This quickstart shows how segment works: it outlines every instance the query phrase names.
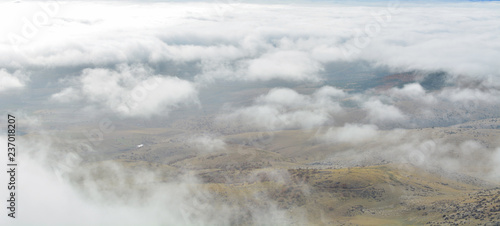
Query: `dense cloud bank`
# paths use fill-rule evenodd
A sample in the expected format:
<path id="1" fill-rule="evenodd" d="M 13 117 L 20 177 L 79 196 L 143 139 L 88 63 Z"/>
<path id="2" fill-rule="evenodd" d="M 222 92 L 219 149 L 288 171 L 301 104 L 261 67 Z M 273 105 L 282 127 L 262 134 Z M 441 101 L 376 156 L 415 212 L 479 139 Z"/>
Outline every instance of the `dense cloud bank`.
<path id="1" fill-rule="evenodd" d="M 464 3 L 412 4 L 405 2 L 381 2 L 364 6 L 352 4 L 310 4 L 306 3 L 288 4 L 250 4 L 238 2 L 216 3 L 203 3 L 195 2 L 181 3 L 53 2 L 46 3 L 30 2 L 2 2 L 2 29 L 0 66 L 2 83 L 0 91 L 20 88 L 34 86 L 26 74 L 48 84 L 58 84 L 49 99 L 65 102 L 81 100 L 92 105 L 104 105 L 112 112 L 128 117 L 148 117 L 155 114 L 164 115 L 179 105 L 197 105 L 197 89 L 221 81 L 279 81 L 296 83 L 324 84 L 334 72 L 325 67 L 328 63 L 365 61 L 374 67 L 384 67 L 395 73 L 415 70 L 432 72 L 442 71 L 448 74 L 447 80 L 456 86 L 438 94 L 452 102 L 497 101 L 495 94 L 498 90 L 500 68 L 496 61 L 500 56 L 498 20 L 500 16 L 498 3 Z M 388 105 L 386 112 L 376 112 L 387 104 L 374 99 L 362 105 L 370 112 L 371 122 L 408 119 L 397 110 Z M 132 101 L 125 98 L 137 95 L 140 83 L 154 82 L 167 89 L 151 91 L 155 98 L 149 101 L 141 101 L 140 107 L 148 110 L 142 113 L 124 105 Z M 418 101 L 426 104 L 433 103 L 434 99 L 416 86 L 406 86 L 402 89 L 396 90 L 391 95 L 406 98 L 427 98 Z M 62 71 L 46 78 L 38 78 L 43 68 Z M 105 91 L 98 88 L 100 83 L 119 82 Z M 346 71 L 342 77 L 358 77 Z M 166 91 L 169 86 L 178 90 Z M 182 74 L 174 68 L 183 68 Z"/>
<path id="2" fill-rule="evenodd" d="M 313 5 L 304 3 L 281 5 L 268 4 L 222 3 L 140 3 L 54 2 L 39 4 L 30 2 L 12 3 L 2 3 L 2 16 L 11 20 L 2 20 L 4 36 L 0 40 L 3 55 L 0 61 L 0 66 L 5 68 L 87 66 L 106 66 L 110 64 L 133 63 L 152 63 L 164 61 L 183 62 L 197 61 L 204 70 L 199 78 L 210 78 L 260 80 L 279 79 L 300 81 L 322 79 L 323 63 L 338 61 L 366 60 L 378 65 L 386 65 L 394 69 L 443 70 L 452 73 L 492 79 L 498 84 L 498 79 L 491 77 L 500 71 L 496 62 L 499 56 L 497 20 L 499 20 L 498 3 L 412 4 L 395 1 L 379 3 L 375 6 L 364 7 L 352 5 L 321 4 Z M 227 7 L 219 11 L 221 5 Z"/>

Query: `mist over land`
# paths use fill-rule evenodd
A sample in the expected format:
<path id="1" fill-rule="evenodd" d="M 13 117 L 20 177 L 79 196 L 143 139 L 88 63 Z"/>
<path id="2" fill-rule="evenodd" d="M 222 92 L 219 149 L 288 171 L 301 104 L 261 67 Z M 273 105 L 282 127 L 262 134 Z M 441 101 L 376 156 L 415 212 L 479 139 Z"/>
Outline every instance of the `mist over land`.
<path id="1" fill-rule="evenodd" d="M 0 3 L 0 113 L 16 115 L 17 121 L 19 184 L 18 215 L 16 219 L 0 218 L 2 225 L 322 225 L 485 224 L 499 222 L 500 142 L 500 5 L 496 2 L 436 1 L 317 2 L 311 1 L 266 3 L 235 1 L 196 2 L 82 1 L 55 2 L 13 1 Z M 7 153 L 7 130 L 0 132 L 1 153 Z M 8 174 L 1 173 L 0 180 L 8 182 Z M 1 119 L 0 126 L 6 129 L 7 121 Z"/>

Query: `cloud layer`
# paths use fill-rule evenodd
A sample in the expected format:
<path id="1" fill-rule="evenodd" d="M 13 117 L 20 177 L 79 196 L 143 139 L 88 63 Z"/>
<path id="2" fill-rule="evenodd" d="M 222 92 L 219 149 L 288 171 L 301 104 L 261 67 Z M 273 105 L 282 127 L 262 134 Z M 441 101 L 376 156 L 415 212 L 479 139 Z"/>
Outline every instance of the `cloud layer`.
<path id="1" fill-rule="evenodd" d="M 25 87 L 26 83 L 27 77 L 24 75 L 19 71 L 17 71 L 12 74 L 7 71 L 8 70 L 2 69 L 0 71 L 0 92 L 4 92 L 9 90 L 18 89 Z"/>
<path id="2" fill-rule="evenodd" d="M 272 130 L 281 129 L 304 128 L 304 129 L 316 127 L 328 123 L 333 123 L 333 114 L 341 112 L 342 108 L 338 101 L 346 95 L 343 91 L 330 86 L 326 86 L 319 89 L 310 95 L 303 95 L 291 89 L 285 88 L 276 88 L 271 90 L 265 95 L 258 97 L 251 106 L 240 108 L 228 114 L 221 116 L 221 119 L 238 121 L 248 126 Z"/>
<path id="3" fill-rule="evenodd" d="M 149 69 L 140 66 L 130 67 L 122 65 L 117 70 L 101 69 L 85 69 L 80 76 L 68 82 L 72 86 L 52 95 L 52 99 L 59 102 L 68 103 L 80 101 L 84 101 L 89 107 L 103 108 L 119 115 L 128 116 L 137 116 L 148 117 L 154 115 L 167 115 L 171 110 L 183 105 L 188 105 L 197 103 L 197 91 L 195 87 L 191 82 L 170 76 L 153 75 Z"/>
<path id="4" fill-rule="evenodd" d="M 294 5 L 266 5 L 237 3 L 151 3 L 143 4 L 134 2 L 122 3 L 71 2 L 54 6 L 47 11 L 43 6 L 23 1 L 24 10 L 17 10 L 18 16 L 8 11 L 20 4 L 2 3 L 2 11 L 6 17 L 16 17 L 20 23 L 4 27 L 5 36 L 0 40 L 0 49 L 4 54 L 0 59 L 0 67 L 15 68 L 26 66 L 99 66 L 122 63 L 156 63 L 164 61 L 181 62 L 199 62 L 204 71 L 199 77 L 216 77 L 224 79 L 266 80 L 277 79 L 300 81 L 322 79 L 323 64 L 328 62 L 364 60 L 398 70 L 441 70 L 456 74 L 489 78 L 498 85 L 500 81 L 494 76 L 500 72 L 496 59 L 500 58 L 499 33 L 495 23 L 500 17 L 498 3 L 461 3 L 450 6 L 445 3 L 437 4 L 419 4 L 391 2 L 381 2 L 369 7 L 363 7 L 347 4 L 329 4 L 313 5 L 305 3 Z M 355 48 L 357 54 L 345 54 L 345 49 Z M 9 37 L 14 36 L 22 37 L 22 41 L 14 42 Z M 36 15 L 46 15 L 46 20 L 39 19 Z M 217 73 L 224 71 L 228 72 L 224 76 Z M 221 4 L 226 7 L 221 11 Z"/>

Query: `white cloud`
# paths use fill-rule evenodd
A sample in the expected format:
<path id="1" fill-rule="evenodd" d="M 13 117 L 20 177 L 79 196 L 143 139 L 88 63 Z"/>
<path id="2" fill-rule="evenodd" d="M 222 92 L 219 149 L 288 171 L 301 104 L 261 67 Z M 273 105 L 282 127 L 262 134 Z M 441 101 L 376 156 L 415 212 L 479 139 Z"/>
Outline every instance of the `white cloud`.
<path id="1" fill-rule="evenodd" d="M 267 94 L 256 98 L 253 105 L 235 110 L 231 113 L 222 116 L 221 118 L 239 121 L 250 126 L 255 126 L 272 130 L 277 129 L 302 128 L 311 128 L 329 123 L 333 123 L 332 115 L 341 112 L 342 108 L 338 102 L 339 98 L 345 96 L 344 92 L 333 87 L 326 86 L 319 89 L 311 95 L 306 95 L 300 94 L 291 89 L 285 88 L 277 88 L 270 90 Z"/>
<path id="2" fill-rule="evenodd" d="M 271 90 L 270 90 L 267 95 L 260 96 L 257 100 L 257 102 L 262 104 L 279 105 L 294 107 L 299 108 L 305 103 L 307 103 L 308 99 L 307 96 L 298 93 L 294 90 L 286 88 L 276 88 Z"/>
<path id="3" fill-rule="evenodd" d="M 334 143 L 339 142 L 352 143 L 354 144 L 362 142 L 366 142 L 375 138 L 378 134 L 378 127 L 374 125 L 347 124 L 342 127 L 336 128 L 329 128 L 326 133 L 322 135 L 320 139 L 321 139 L 328 143 Z"/>
<path id="4" fill-rule="evenodd" d="M 123 116 L 130 117 L 148 117 L 154 115 L 166 115 L 172 110 L 184 105 L 198 104 L 197 94 L 197 90 L 194 84 L 188 81 L 180 79 L 176 77 L 153 75 L 150 70 L 141 66 L 135 66 L 131 67 L 123 65 L 116 70 L 102 69 L 85 69 L 82 74 L 71 82 L 72 86 L 67 88 L 56 94 L 52 95 L 52 99 L 61 102 L 68 102 L 81 100 L 91 105 L 96 105 Z"/>
<path id="5" fill-rule="evenodd" d="M 381 24 L 374 14 L 387 9 L 386 4 L 378 3 L 368 7 L 358 7 L 348 4 L 323 4 L 319 5 L 304 3 L 292 5 L 231 4 L 221 15 L 218 3 L 166 3 L 150 2 L 146 3 L 132 2 L 68 2 L 52 17 L 47 25 L 35 27 L 38 32 L 15 50 L 7 36 L 11 34 L 21 35 L 24 24 L 22 17 L 33 19 L 33 10 L 17 10 L 20 4 L 2 3 L 0 15 L 4 15 L 1 21 L 12 21 L 11 17 L 20 18 L 15 26 L 6 22 L 0 40 L 0 67 L 47 66 L 51 67 L 66 66 L 101 66 L 123 63 L 156 63 L 170 61 L 177 63 L 199 61 L 202 68 L 209 68 L 200 77 L 227 79 L 260 80 L 278 79 L 294 81 L 316 81 L 323 77 L 318 75 L 328 62 L 364 60 L 398 70 L 441 70 L 467 76 L 478 76 L 484 79 L 500 72 L 496 59 L 500 58 L 500 31 L 496 29 L 500 5 L 496 3 L 462 3 L 458 5 L 439 4 L 423 6 L 405 2 L 399 7 L 398 12 Z M 346 58 L 341 51 L 346 44 L 355 42 L 364 31 L 366 24 L 380 24 L 380 31 L 369 37 L 370 42 L 351 58 Z M 40 10 L 36 4 L 23 1 L 23 6 Z M 500 84 L 500 80 L 494 76 L 493 83 Z M 443 18 L 443 11 L 449 16 Z"/>
<path id="6" fill-rule="evenodd" d="M 258 58 L 248 61 L 248 74 L 246 78 L 250 80 L 262 80 L 281 79 L 295 81 L 299 81 L 310 80 L 315 81 L 319 79 L 317 73 L 322 70 L 322 66 L 305 53 L 296 51 L 280 51 L 278 52 L 266 54 Z"/>
<path id="7" fill-rule="evenodd" d="M 500 102 L 500 91 L 495 89 L 487 90 L 483 90 L 476 88 L 448 88 L 440 92 L 438 96 L 443 100 L 447 100 L 453 102 L 463 103 L 472 102 L 494 103 L 499 104 Z"/>
<path id="8" fill-rule="evenodd" d="M 64 89 L 60 92 L 52 95 L 52 99 L 63 103 L 69 103 L 77 101 L 80 101 L 82 98 L 80 91 L 72 87 L 69 87 Z"/>
<path id="9" fill-rule="evenodd" d="M 376 99 L 372 99 L 362 104 L 364 108 L 367 112 L 367 120 L 371 123 L 384 123 L 401 122 L 408 118 L 402 112 L 396 107 L 391 105 L 383 104 L 380 100 Z"/>
<path id="10" fill-rule="evenodd" d="M 416 83 L 410 83 L 412 84 L 407 84 L 402 87 L 403 88 L 398 88 L 394 87 L 388 91 L 390 95 L 394 98 L 419 102 L 426 104 L 434 104 L 438 101 L 437 100 L 432 94 L 427 94 L 423 87 L 420 84 Z"/>
<path id="11" fill-rule="evenodd" d="M 12 74 L 8 72 L 8 71 L 4 69 L 0 69 L 0 92 L 2 92 L 14 89 L 19 89 L 25 87 L 27 78 L 19 71 L 17 71 Z"/>
<path id="12" fill-rule="evenodd" d="M 223 139 L 218 138 L 208 135 L 204 134 L 206 135 L 202 135 L 194 137 L 189 140 L 189 143 L 193 144 L 196 148 L 198 150 L 202 152 L 211 152 L 223 150 L 226 148 L 226 144 Z"/>
<path id="13" fill-rule="evenodd" d="M 493 162 L 493 165 L 497 167 L 494 168 L 493 176 L 495 180 L 500 180 L 500 147 L 496 149 L 491 158 Z"/>

